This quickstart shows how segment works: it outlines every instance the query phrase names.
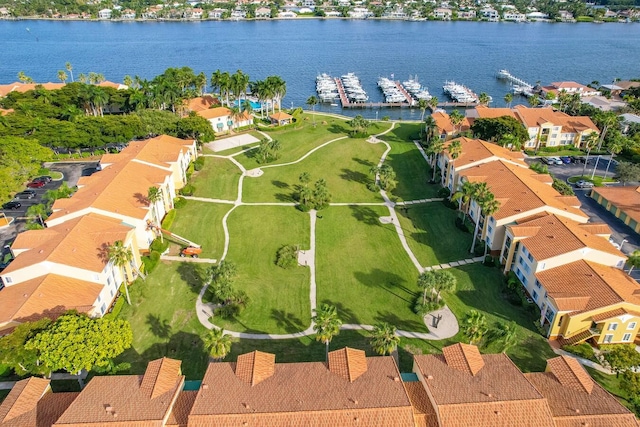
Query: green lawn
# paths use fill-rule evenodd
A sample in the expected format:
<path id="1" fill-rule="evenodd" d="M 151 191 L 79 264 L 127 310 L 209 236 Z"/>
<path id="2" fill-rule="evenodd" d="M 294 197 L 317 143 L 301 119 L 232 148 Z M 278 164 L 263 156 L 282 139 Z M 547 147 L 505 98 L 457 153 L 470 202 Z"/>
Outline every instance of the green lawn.
<path id="1" fill-rule="evenodd" d="M 403 201 L 437 197 L 437 193 L 438 187 L 433 185 L 426 185 L 432 176 L 430 167 L 418 149 L 413 142 L 414 139 L 418 139 L 420 130 L 423 124 L 410 124 L 404 123 L 398 125 L 391 131 L 380 137 L 391 145 L 391 150 L 385 162 L 393 168 L 397 176 L 398 186 L 391 192 L 391 196 Z"/>
<path id="2" fill-rule="evenodd" d="M 332 195 L 332 202 L 382 202 L 381 194 L 369 190 L 365 185 L 374 178 L 369 172 L 372 166 L 378 163 L 386 147 L 381 144 L 371 144 L 362 139 L 345 138 L 334 142 L 313 153 L 302 162 L 286 166 L 263 169 L 264 174 L 256 178 L 245 178 L 243 182 L 243 202 L 294 202 L 292 196 L 301 173 L 308 172 L 311 176 L 312 182 L 323 177 L 327 182 L 329 190 Z"/>
<path id="3" fill-rule="evenodd" d="M 578 180 L 583 180 L 591 182 L 597 187 L 602 187 L 606 183 L 613 183 L 617 181 L 610 176 L 605 179 L 604 176 L 599 176 L 597 175 L 592 178 L 591 179 L 591 175 L 588 174 L 584 176 L 574 176 L 570 177 L 567 181 L 572 184 L 575 184 Z M 611 175 L 615 174 L 612 171 Z"/>
<path id="4" fill-rule="evenodd" d="M 227 260 L 236 264 L 239 275 L 235 282 L 236 288 L 246 291 L 250 299 L 249 305 L 237 318 L 229 320 L 216 318 L 214 323 L 232 330 L 271 333 L 289 333 L 306 329 L 310 323 L 310 305 L 309 296 L 310 276 L 309 269 L 305 267 L 297 267 L 290 269 L 284 269 L 275 265 L 276 252 L 281 247 L 288 244 L 299 244 L 302 249 L 308 248 L 310 232 L 309 215 L 301 212 L 292 207 L 266 206 L 255 207 L 249 206 L 239 206 L 229 217 L 230 246 Z"/>
<path id="5" fill-rule="evenodd" d="M 312 149 L 324 143 L 339 137 L 346 136 L 351 129 L 346 123 L 346 120 L 328 116 L 316 116 L 316 127 L 313 127 L 311 119 L 302 121 L 298 127 L 281 130 L 270 130 L 266 132 L 271 138 L 280 142 L 281 146 L 280 155 L 279 159 L 270 164 L 278 164 L 285 163 L 297 160 Z M 263 166 L 257 162 L 254 149 L 239 155 L 235 158 L 248 170 Z M 385 123 L 376 123 L 371 126 L 367 130 L 369 134 L 374 134 L 379 133 L 389 128 L 391 124 Z M 311 117 L 308 115 L 303 115 L 303 117 Z"/>
<path id="6" fill-rule="evenodd" d="M 629 401 L 630 396 L 620 388 L 621 377 L 616 377 L 616 375 L 608 375 L 589 367 L 585 367 L 594 380 L 598 382 L 603 388 L 616 397 L 621 403 L 632 411 L 635 409 L 633 403 Z"/>
<path id="7" fill-rule="evenodd" d="M 218 259 L 222 254 L 224 246 L 224 233 L 222 225 L 222 218 L 232 207 L 231 205 L 202 202 L 192 200 L 188 200 L 186 205 L 177 211 L 176 218 L 170 230 L 178 235 L 200 244 L 203 250 L 201 257 Z"/>
<path id="8" fill-rule="evenodd" d="M 337 306 L 344 323 L 356 323 L 373 324 L 383 321 L 393 324 L 400 329 L 414 331 L 428 331 L 423 321 L 411 310 L 417 290 L 416 283 L 418 273 L 403 249 L 393 226 L 380 224 L 378 218 L 389 214 L 387 207 L 353 206 L 349 207 L 333 207 L 321 212 L 322 218 L 318 220 L 316 228 L 317 250 L 316 260 L 318 293 L 317 298 L 319 303 L 329 302 Z"/>
<path id="9" fill-rule="evenodd" d="M 409 246 L 419 261 L 423 266 L 430 266 L 472 257 L 469 251 L 472 240 L 472 235 L 459 229 L 455 225 L 456 211 L 450 209 L 438 202 L 408 206 L 406 210 L 399 207 L 396 209 Z"/>
<path id="10" fill-rule="evenodd" d="M 132 363 L 132 373 L 143 373 L 149 361 L 166 356 L 182 360 L 182 370 L 188 379 L 201 379 L 208 361 L 208 356 L 204 350 L 201 336 L 207 331 L 198 321 L 195 310 L 195 302 L 202 285 L 201 277 L 203 266 L 191 263 L 175 263 L 160 262 L 156 268 L 143 283 L 138 279 L 130 289 L 132 306 L 125 305 L 118 317 L 130 321 L 133 331 L 133 346 L 118 358 L 118 362 L 124 361 Z"/>
<path id="11" fill-rule="evenodd" d="M 473 264 L 449 270 L 457 277 L 457 288 L 455 292 L 445 295 L 445 300 L 460 322 L 471 309 L 475 309 L 485 314 L 490 329 L 500 322 L 515 321 L 519 327 L 518 335 L 519 343 L 510 349 L 507 353 L 518 367 L 525 372 L 545 371 L 546 360 L 555 356 L 545 338 L 538 333 L 534 326 L 536 317 L 524 307 L 511 305 L 502 293 L 503 274 L 497 268 L 487 267 L 480 264 Z M 497 345 L 487 338 L 481 347 L 483 352 L 494 353 L 501 350 Z M 466 341 L 461 331 L 453 341 Z"/>
<path id="12" fill-rule="evenodd" d="M 229 160 L 215 157 L 205 157 L 204 168 L 193 175 L 192 180 L 192 184 L 197 188 L 193 196 L 229 200 L 236 200 L 238 191 L 238 183 L 241 172 L 239 168 Z"/>

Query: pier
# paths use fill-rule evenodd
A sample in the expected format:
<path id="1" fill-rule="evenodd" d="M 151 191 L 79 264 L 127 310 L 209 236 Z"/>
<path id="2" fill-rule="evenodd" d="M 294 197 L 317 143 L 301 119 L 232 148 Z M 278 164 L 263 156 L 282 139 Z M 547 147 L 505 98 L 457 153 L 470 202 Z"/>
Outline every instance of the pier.
<path id="1" fill-rule="evenodd" d="M 525 81 L 512 75 L 506 70 L 500 70 L 497 74 L 496 78 L 506 80 L 514 84 L 532 89 L 533 87 L 534 86 Z"/>
<path id="2" fill-rule="evenodd" d="M 415 103 L 412 97 L 405 89 L 399 81 L 394 82 L 399 91 L 405 96 L 407 104 L 408 103 L 410 107 L 411 106 Z"/>

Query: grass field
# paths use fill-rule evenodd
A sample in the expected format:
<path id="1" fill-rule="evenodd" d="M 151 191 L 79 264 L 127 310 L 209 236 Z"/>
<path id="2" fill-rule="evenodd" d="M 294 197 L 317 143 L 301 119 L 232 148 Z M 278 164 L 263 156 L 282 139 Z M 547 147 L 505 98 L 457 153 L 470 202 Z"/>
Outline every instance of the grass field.
<path id="1" fill-rule="evenodd" d="M 182 360 L 182 370 L 188 379 L 201 379 L 209 357 L 203 349 L 202 335 L 207 331 L 198 321 L 195 310 L 196 297 L 202 285 L 203 266 L 191 263 L 172 263 L 160 262 L 156 268 L 144 282 L 139 280 L 130 288 L 131 306 L 125 305 L 118 317 L 130 321 L 133 331 L 133 346 L 118 358 L 118 362 L 125 361 L 132 364 L 132 373 L 143 373 L 149 361 L 166 356 Z"/>
<path id="2" fill-rule="evenodd" d="M 196 188 L 194 196 L 200 197 L 221 199 L 228 200 L 236 200 L 238 191 L 238 183 L 241 172 L 239 168 L 228 159 L 209 157 L 205 157 L 204 169 L 194 173 L 192 183 Z"/>
<path id="3" fill-rule="evenodd" d="M 295 267 L 291 269 L 284 269 L 275 265 L 276 253 L 279 248 L 288 244 L 298 244 L 304 249 L 309 247 L 310 228 L 308 215 L 290 207 L 268 206 L 239 206 L 229 217 L 230 246 L 227 260 L 237 265 L 238 275 L 234 286 L 247 292 L 250 302 L 247 308 L 235 319 L 216 318 L 215 323 L 231 330 L 270 333 L 289 333 L 306 329 L 310 323 L 310 305 L 309 294 L 310 278 L 309 269 L 304 267 Z"/>
<path id="4" fill-rule="evenodd" d="M 332 195 L 332 202 L 383 202 L 379 193 L 370 191 L 365 185 L 374 178 L 370 173 L 371 167 L 377 164 L 386 147 L 381 144 L 371 144 L 362 139 L 344 138 L 320 149 L 299 163 L 286 166 L 263 169 L 264 173 L 260 178 L 244 178 L 243 202 L 294 202 L 292 195 L 295 191 L 295 187 L 299 182 L 298 178 L 302 172 L 308 172 L 311 176 L 313 182 L 323 177 L 327 182 L 329 190 Z"/>
<path id="5" fill-rule="evenodd" d="M 345 323 L 356 323 L 373 324 L 383 321 L 396 325 L 400 329 L 415 331 L 428 331 L 422 319 L 411 310 L 417 290 L 416 283 L 418 272 L 403 249 L 393 226 L 381 224 L 378 218 L 389 214 L 387 207 L 354 206 L 350 207 L 332 207 L 323 212 L 316 226 L 317 252 L 316 259 L 318 294 L 318 303 L 329 302 L 337 306 L 339 313 Z"/>
<path id="6" fill-rule="evenodd" d="M 459 229 L 455 225 L 456 212 L 448 208 L 438 201 L 426 204 L 410 206 L 406 209 L 396 208 L 402 226 L 410 248 L 423 266 L 430 266 L 472 257 L 469 251 L 472 240 L 472 235 Z"/>
<path id="7" fill-rule="evenodd" d="M 178 235 L 200 244 L 203 250 L 201 257 L 217 259 L 222 255 L 224 246 L 224 234 L 222 224 L 222 218 L 233 206 L 225 204 L 218 204 L 188 200 L 186 205 L 178 210 L 175 220 L 170 230 Z"/>

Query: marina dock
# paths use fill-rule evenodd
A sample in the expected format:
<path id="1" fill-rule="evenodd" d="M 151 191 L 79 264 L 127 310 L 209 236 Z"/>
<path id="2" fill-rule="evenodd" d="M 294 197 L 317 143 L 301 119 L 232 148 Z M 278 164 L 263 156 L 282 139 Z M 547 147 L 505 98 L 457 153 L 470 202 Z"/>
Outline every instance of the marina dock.
<path id="1" fill-rule="evenodd" d="M 503 79 L 508 81 L 513 84 L 526 87 L 530 89 L 534 86 L 525 81 L 512 75 L 508 71 L 503 69 L 498 72 L 496 77 L 499 79 Z"/>
<path id="2" fill-rule="evenodd" d="M 399 81 L 395 81 L 396 86 L 401 93 L 405 96 L 406 100 L 406 101 L 409 105 L 410 106 L 414 104 L 414 101 L 412 97 L 405 89 Z"/>

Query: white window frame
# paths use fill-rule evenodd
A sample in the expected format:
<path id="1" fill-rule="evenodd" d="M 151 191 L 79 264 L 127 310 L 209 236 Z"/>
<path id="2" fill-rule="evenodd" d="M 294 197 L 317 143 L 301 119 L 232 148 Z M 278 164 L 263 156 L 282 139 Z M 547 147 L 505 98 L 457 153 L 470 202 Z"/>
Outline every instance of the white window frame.
<path id="1" fill-rule="evenodd" d="M 604 338 L 603 343 L 607 344 L 612 342 L 613 338 L 613 334 L 606 334 Z"/>
<path id="2" fill-rule="evenodd" d="M 622 341 L 626 342 L 631 341 L 631 333 L 625 333 L 623 336 Z"/>
<path id="3" fill-rule="evenodd" d="M 618 326 L 618 324 L 616 323 L 610 323 L 608 326 L 607 330 L 610 331 L 616 331 Z"/>
<path id="4" fill-rule="evenodd" d="M 627 330 L 632 330 L 636 328 L 637 324 L 637 322 L 630 322 L 627 327 Z"/>

